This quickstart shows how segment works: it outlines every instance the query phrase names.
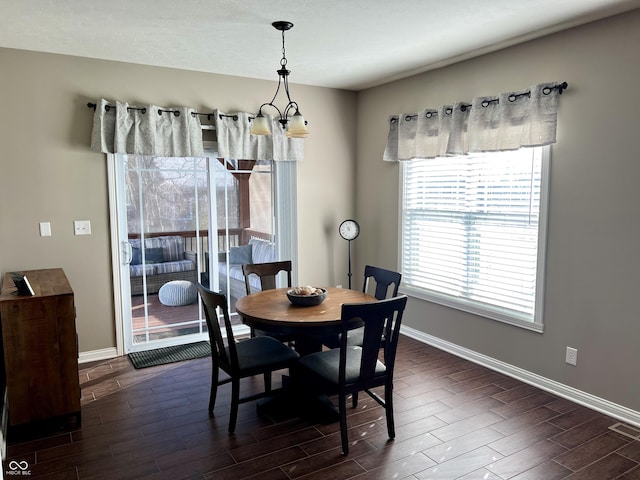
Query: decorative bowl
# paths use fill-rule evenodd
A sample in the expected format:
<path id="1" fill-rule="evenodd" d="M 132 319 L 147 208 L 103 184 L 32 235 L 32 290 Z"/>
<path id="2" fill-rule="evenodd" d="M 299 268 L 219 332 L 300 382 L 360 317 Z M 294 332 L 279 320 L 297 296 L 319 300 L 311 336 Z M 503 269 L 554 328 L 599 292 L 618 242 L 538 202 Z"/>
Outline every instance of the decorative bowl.
<path id="1" fill-rule="evenodd" d="M 327 296 L 327 293 L 326 289 L 318 289 L 323 292 L 318 294 L 305 295 L 297 294 L 293 293 L 293 290 L 287 290 L 287 296 L 289 300 L 293 305 L 298 306 L 313 306 L 321 304 Z"/>

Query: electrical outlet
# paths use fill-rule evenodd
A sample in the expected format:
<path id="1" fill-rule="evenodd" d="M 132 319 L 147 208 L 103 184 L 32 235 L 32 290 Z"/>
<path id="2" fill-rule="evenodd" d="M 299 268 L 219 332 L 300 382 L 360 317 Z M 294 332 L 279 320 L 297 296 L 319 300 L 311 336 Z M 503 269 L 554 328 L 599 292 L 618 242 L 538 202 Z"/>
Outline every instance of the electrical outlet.
<path id="1" fill-rule="evenodd" d="M 568 347 L 566 347 L 566 360 L 565 358 L 566 363 L 576 366 L 577 364 L 577 356 L 578 352 L 576 348 Z"/>

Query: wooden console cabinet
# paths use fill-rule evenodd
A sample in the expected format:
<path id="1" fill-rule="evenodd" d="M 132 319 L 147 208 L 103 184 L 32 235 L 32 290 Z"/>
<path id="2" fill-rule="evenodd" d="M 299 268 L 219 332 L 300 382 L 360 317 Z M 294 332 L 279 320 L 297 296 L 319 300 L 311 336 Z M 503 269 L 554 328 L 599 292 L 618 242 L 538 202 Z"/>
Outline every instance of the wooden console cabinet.
<path id="1" fill-rule="evenodd" d="M 78 369 L 78 349 L 75 322 L 74 293 L 62 269 L 41 270 L 23 271 L 35 292 L 35 296 L 16 296 L 14 282 L 8 272 L 5 276 L 0 293 L 0 318 L 9 415 L 9 425 L 13 426 L 56 417 L 75 415 L 80 425 L 80 393 Z"/>

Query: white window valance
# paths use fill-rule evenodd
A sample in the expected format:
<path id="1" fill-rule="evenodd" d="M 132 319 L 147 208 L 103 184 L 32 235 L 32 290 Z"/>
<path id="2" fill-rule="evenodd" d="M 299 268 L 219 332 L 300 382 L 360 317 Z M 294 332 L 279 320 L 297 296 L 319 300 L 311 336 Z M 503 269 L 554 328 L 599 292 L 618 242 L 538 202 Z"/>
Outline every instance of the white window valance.
<path id="1" fill-rule="evenodd" d="M 463 155 L 474 152 L 513 150 L 523 147 L 540 146 L 555 143 L 556 137 L 558 97 L 567 86 L 567 82 L 561 83 L 544 83 L 532 86 L 527 92 L 509 92 L 491 97 L 475 97 L 471 103 L 459 102 L 452 105 L 443 105 L 434 109 L 427 109 L 419 113 L 403 114 L 391 116 L 388 138 L 383 159 L 392 162 L 423 158 L 431 158 Z"/>
<path id="2" fill-rule="evenodd" d="M 102 98 L 95 107 L 91 140 L 91 150 L 98 152 L 170 157 L 203 157 L 202 133 L 200 119 L 191 107 L 176 107 L 167 109 L 153 105 L 141 107 L 122 102 L 111 103 Z"/>
<path id="3" fill-rule="evenodd" d="M 169 157 L 202 157 L 204 153 L 200 115 L 206 115 L 196 112 L 192 107 L 180 107 L 164 108 L 153 105 L 141 106 L 133 106 L 125 102 L 110 102 L 102 98 L 95 104 L 88 104 L 95 108 L 91 141 L 91 150 L 97 152 Z M 251 124 L 254 115 L 243 112 L 228 114 L 215 110 L 206 116 L 215 115 L 218 152 L 221 157 L 232 159 L 294 161 L 303 159 L 303 139 L 287 137 L 283 128 L 272 116 L 266 116 L 271 123 L 272 136 L 255 136 L 250 134 Z"/>

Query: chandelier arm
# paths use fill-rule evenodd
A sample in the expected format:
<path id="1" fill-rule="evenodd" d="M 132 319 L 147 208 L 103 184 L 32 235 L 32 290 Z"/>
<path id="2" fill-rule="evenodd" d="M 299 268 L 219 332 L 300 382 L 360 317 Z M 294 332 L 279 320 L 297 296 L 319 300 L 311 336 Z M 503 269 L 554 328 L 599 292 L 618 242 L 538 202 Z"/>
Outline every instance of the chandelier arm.
<path id="1" fill-rule="evenodd" d="M 288 116 L 289 111 L 295 106 L 296 111 L 298 111 L 299 110 L 297 102 L 293 101 L 290 96 L 288 80 L 288 77 L 284 77 L 284 85 L 288 103 L 284 110 L 284 117 L 287 118 Z"/>
<path id="2" fill-rule="evenodd" d="M 288 80 L 288 76 L 285 76 L 283 80 L 285 91 L 287 98 L 289 104 L 292 103 L 291 97 L 290 96 Z"/>
<path id="3" fill-rule="evenodd" d="M 298 110 L 298 108 L 297 103 L 292 101 L 293 102 L 289 102 L 284 111 L 283 115 L 285 119 L 288 119 L 290 111 L 295 108 L 296 113 Z"/>
<path id="4" fill-rule="evenodd" d="M 272 105 L 278 95 L 279 91 L 281 87 L 282 79 L 282 77 L 279 77 L 278 84 L 275 92 L 274 95 L 269 103 Z"/>
<path id="5" fill-rule="evenodd" d="M 269 106 L 273 108 L 277 111 L 280 118 L 281 120 L 283 117 L 283 115 L 281 111 L 276 105 L 271 102 L 269 102 L 261 105 L 259 110 L 260 114 L 262 112 L 262 108 L 266 106 Z"/>

